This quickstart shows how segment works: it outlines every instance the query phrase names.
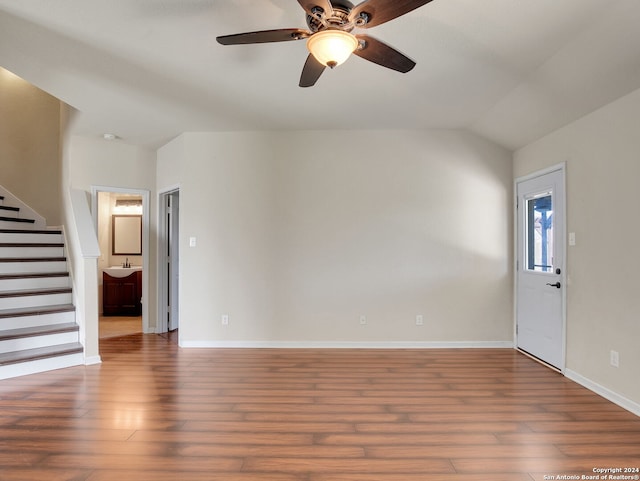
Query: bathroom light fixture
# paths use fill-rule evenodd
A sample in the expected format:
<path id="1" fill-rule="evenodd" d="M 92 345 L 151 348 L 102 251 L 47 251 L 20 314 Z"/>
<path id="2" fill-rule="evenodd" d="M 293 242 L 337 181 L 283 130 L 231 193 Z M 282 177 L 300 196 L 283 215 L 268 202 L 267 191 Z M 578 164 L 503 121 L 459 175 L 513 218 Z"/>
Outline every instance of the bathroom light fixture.
<path id="1" fill-rule="evenodd" d="M 317 61 L 323 65 L 333 68 L 341 64 L 348 59 L 351 54 L 355 51 L 359 44 L 357 38 L 353 35 L 343 30 L 331 29 L 327 29 L 318 32 L 309 37 L 307 41 L 307 48 Z"/>
<path id="2" fill-rule="evenodd" d="M 140 199 L 116 199 L 115 207 L 126 207 L 141 206 L 142 204 L 142 200 Z"/>
<path id="3" fill-rule="evenodd" d="M 118 136 L 112 133 L 104 133 L 103 136 L 104 139 L 108 141 L 113 141 L 119 138 L 118 137 Z"/>

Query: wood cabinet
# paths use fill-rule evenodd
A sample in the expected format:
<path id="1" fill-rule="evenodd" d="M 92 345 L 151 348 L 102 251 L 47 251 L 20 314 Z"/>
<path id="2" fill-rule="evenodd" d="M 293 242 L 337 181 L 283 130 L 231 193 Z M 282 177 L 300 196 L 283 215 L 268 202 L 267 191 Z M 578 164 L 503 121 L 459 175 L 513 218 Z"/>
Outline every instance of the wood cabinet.
<path id="1" fill-rule="evenodd" d="M 103 274 L 103 316 L 137 316 L 141 315 L 142 277 L 142 271 L 136 271 L 125 277 L 113 277 L 105 272 Z"/>

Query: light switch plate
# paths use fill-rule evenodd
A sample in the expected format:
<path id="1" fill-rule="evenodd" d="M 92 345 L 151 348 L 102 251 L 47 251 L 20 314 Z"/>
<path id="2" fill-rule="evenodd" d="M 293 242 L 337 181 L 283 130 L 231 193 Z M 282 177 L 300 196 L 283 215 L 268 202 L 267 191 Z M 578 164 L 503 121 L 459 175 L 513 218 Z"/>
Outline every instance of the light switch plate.
<path id="1" fill-rule="evenodd" d="M 196 247 L 197 243 L 196 237 L 190 237 L 189 240 L 189 246 L 192 247 Z"/>

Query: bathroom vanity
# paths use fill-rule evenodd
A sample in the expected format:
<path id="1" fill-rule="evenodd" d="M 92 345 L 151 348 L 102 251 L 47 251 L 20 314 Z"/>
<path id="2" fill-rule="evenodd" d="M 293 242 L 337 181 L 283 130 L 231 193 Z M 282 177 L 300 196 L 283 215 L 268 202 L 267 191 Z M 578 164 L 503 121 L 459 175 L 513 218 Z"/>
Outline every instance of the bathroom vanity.
<path id="1" fill-rule="evenodd" d="M 111 267 L 103 270 L 103 316 L 137 316 L 141 315 L 142 280 L 142 267 Z"/>

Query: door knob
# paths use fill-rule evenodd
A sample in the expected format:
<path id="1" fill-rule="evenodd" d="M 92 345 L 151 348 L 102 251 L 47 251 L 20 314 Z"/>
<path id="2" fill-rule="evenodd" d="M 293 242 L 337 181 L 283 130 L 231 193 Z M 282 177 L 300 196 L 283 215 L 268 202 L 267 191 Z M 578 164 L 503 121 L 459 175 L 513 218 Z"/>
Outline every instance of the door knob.
<path id="1" fill-rule="evenodd" d="M 555 283 L 547 283 L 546 285 L 553 287 L 555 287 L 559 289 L 561 288 L 561 284 L 559 281 Z"/>

